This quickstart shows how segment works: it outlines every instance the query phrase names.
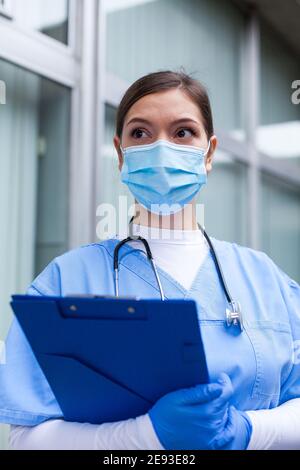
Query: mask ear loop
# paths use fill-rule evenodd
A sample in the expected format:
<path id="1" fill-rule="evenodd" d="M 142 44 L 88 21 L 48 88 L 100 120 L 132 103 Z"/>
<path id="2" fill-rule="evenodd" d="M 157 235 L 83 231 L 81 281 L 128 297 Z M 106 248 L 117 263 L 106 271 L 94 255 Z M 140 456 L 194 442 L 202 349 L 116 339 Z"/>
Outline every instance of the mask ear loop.
<path id="1" fill-rule="evenodd" d="M 210 150 L 211 146 L 211 139 L 209 139 L 209 143 L 206 151 L 204 155 L 206 157 L 208 154 Z"/>

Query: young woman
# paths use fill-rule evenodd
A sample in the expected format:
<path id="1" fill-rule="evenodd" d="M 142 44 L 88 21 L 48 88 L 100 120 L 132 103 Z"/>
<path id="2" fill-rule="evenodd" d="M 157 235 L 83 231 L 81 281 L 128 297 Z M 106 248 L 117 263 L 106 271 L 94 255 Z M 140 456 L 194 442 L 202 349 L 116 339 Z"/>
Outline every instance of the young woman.
<path id="1" fill-rule="evenodd" d="M 122 181 L 127 184 L 136 201 L 136 212 L 132 226 L 133 233 L 148 239 L 166 298 L 192 298 L 196 301 L 211 383 L 173 392 L 160 398 L 145 415 L 124 421 L 97 425 L 65 422 L 60 408 L 31 351 L 18 324 L 14 321 L 7 342 L 7 366 L 0 368 L 0 421 L 12 424 L 10 440 L 13 449 L 272 449 L 300 448 L 300 361 L 295 354 L 295 346 L 300 338 L 300 286 L 277 268 L 265 254 L 227 242 L 214 240 L 214 246 L 230 291 L 242 306 L 244 329 L 234 325 L 227 327 L 225 315 L 228 302 L 212 252 L 202 231 L 198 228 L 195 213 L 195 197 L 205 183 L 212 166 L 213 155 L 217 144 L 208 96 L 202 85 L 186 74 L 166 71 L 147 75 L 136 81 L 125 93 L 118 111 L 114 144 L 117 150 Z M 33 295 L 65 295 L 69 293 L 115 295 L 113 276 L 113 251 L 121 236 L 100 243 L 79 248 L 55 259 L 34 281 L 27 293 Z M 120 249 L 127 255 L 120 258 L 119 294 L 158 299 L 160 294 L 154 274 L 140 243 L 134 241 Z"/>

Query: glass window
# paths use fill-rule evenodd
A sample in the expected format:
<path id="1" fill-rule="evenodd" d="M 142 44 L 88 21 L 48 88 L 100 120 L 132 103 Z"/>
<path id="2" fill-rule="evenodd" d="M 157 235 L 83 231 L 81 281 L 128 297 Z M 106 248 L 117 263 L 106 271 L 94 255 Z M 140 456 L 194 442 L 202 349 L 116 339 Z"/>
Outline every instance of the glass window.
<path id="1" fill-rule="evenodd" d="M 293 171 L 300 172 L 300 106 L 293 102 L 292 95 L 294 91 L 292 87 L 293 82 L 300 78 L 300 63 L 299 56 L 266 24 L 262 23 L 261 36 L 261 109 L 260 125 L 257 135 L 257 139 L 259 150 L 271 157 L 277 166 L 289 164 Z M 284 182 L 274 178 L 263 176 L 261 195 L 262 199 L 261 214 L 261 237 L 262 249 L 285 271 L 300 282 L 300 191 L 295 190 Z"/>
<path id="2" fill-rule="evenodd" d="M 14 17 L 19 24 L 23 27 L 37 30 L 65 44 L 68 44 L 68 24 L 69 0 L 14 0 Z"/>
<path id="3" fill-rule="evenodd" d="M 204 222 L 207 233 L 216 238 L 245 245 L 249 243 L 247 235 L 247 166 L 234 160 L 231 155 L 221 150 L 217 150 L 214 156 L 213 167 L 211 172 L 208 176 L 208 181 L 207 186 L 200 191 L 198 198 L 198 202 L 204 204 Z"/>
<path id="4" fill-rule="evenodd" d="M 107 71 L 122 79 L 129 84 L 144 74 L 164 69 L 179 70 L 182 65 L 187 72 L 192 74 L 207 86 L 212 102 L 216 127 L 232 132 L 236 136 L 241 137 L 243 128 L 240 95 L 241 89 L 240 70 L 241 48 L 243 36 L 244 18 L 240 10 L 230 2 L 221 2 L 217 0 L 124 0 L 106 0 L 107 16 Z"/>
<path id="5" fill-rule="evenodd" d="M 120 173 L 118 166 L 118 156 L 113 144 L 113 138 L 115 134 L 115 126 L 116 110 L 112 107 L 106 105 L 105 114 L 105 136 L 104 143 L 101 154 L 101 171 L 102 175 L 101 184 L 101 203 L 110 204 L 116 209 L 117 221 L 119 220 L 118 215 L 121 209 L 124 214 L 125 207 L 119 208 L 120 196 L 126 196 L 127 214 L 130 206 L 134 203 L 134 199 L 126 185 L 121 182 Z M 120 227 L 116 226 L 110 235 L 113 237 Z M 107 234 L 101 238 L 106 238 Z"/>
<path id="6" fill-rule="evenodd" d="M 7 62 L 0 60 L 0 78 L 6 85 L 6 104 L 0 105 L 0 141 L 1 145 L 0 172 L 0 211 L 1 215 L 0 240 L 0 339 L 5 336 L 9 324 L 10 316 L 9 300 L 12 293 L 23 292 L 37 273 L 54 257 L 67 249 L 68 196 L 69 125 L 70 105 L 70 90 L 51 81 L 47 80 Z"/>
<path id="7" fill-rule="evenodd" d="M 300 283 L 300 190 L 296 191 L 276 179 L 265 176 L 262 179 L 262 202 L 261 217 L 262 239 L 262 249 L 288 274 Z"/>
<path id="8" fill-rule="evenodd" d="M 292 84 L 300 78 L 300 57 L 294 52 L 272 31 L 266 25 L 262 25 L 261 40 L 261 118 L 257 138 L 259 149 L 266 154 L 274 159 L 274 163 L 279 162 L 283 164 L 288 162 L 297 169 L 300 169 L 300 105 L 293 102 L 292 96 L 294 91 Z"/>
<path id="9" fill-rule="evenodd" d="M 70 91 L 66 88 L 51 81 L 41 79 L 39 95 L 39 126 L 37 180 L 37 192 L 35 242 L 35 274 L 39 273 L 53 258 L 67 250 L 68 228 L 68 183 L 69 153 L 69 127 L 70 105 Z"/>

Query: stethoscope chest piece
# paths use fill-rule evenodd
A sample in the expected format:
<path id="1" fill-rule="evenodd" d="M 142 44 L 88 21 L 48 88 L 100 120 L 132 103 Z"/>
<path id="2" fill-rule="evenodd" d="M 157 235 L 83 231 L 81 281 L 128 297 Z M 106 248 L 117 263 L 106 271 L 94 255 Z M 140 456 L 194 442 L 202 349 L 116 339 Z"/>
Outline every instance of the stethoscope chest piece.
<path id="1" fill-rule="evenodd" d="M 242 317 L 241 306 L 239 302 L 235 301 L 231 301 L 229 305 L 230 305 L 230 307 L 226 309 L 226 321 L 227 327 L 234 326 L 239 327 L 242 332 L 243 330 L 243 321 Z"/>

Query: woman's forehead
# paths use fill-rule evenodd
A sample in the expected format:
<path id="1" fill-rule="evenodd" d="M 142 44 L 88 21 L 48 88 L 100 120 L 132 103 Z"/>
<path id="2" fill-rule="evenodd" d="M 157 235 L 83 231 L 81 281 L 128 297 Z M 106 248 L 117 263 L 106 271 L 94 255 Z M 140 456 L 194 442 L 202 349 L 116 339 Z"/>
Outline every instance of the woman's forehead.
<path id="1" fill-rule="evenodd" d="M 141 98 L 130 108 L 126 116 L 125 123 L 126 124 L 135 117 L 141 117 L 148 120 L 157 119 L 157 118 L 162 119 L 173 120 L 186 117 L 201 123 L 202 119 L 201 113 L 198 106 L 183 90 L 177 89 L 172 89 L 160 92 L 152 93 Z"/>

